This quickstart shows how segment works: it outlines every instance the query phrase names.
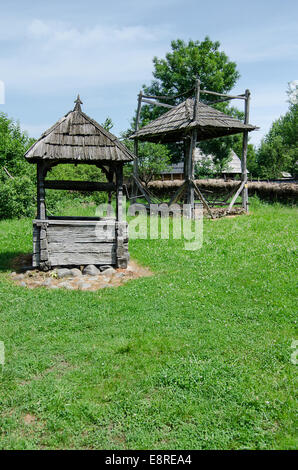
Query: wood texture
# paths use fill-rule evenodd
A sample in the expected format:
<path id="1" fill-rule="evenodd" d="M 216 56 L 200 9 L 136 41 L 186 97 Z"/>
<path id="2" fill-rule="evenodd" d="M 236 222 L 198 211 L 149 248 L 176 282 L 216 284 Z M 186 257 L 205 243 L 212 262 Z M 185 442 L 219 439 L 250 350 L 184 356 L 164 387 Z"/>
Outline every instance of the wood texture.
<path id="1" fill-rule="evenodd" d="M 76 181 L 45 180 L 44 187 L 48 189 L 65 190 L 88 191 L 115 191 L 116 187 L 114 183 L 110 182 L 98 182 Z"/>
<path id="2" fill-rule="evenodd" d="M 190 98 L 181 103 L 140 129 L 134 132 L 130 138 L 139 140 L 164 143 L 171 142 L 179 142 L 195 127 L 197 130 L 197 137 L 198 141 L 240 133 L 245 130 L 250 131 L 257 129 L 257 127 L 249 124 L 246 124 L 237 119 L 223 113 L 214 108 L 199 101 L 197 106 L 198 112 L 198 116 L 194 121 L 194 99 Z"/>
<path id="3" fill-rule="evenodd" d="M 134 160 L 134 155 L 112 134 L 106 130 L 98 123 L 81 111 L 80 107 L 78 107 L 68 113 L 49 129 L 43 133 L 39 140 L 32 145 L 30 149 L 26 152 L 25 157 L 29 162 L 47 161 L 72 162 L 95 162 L 99 161 L 106 162 L 125 162 Z"/>
<path id="4" fill-rule="evenodd" d="M 126 221 L 119 222 L 114 219 L 98 220 L 72 220 L 54 219 L 52 220 L 35 220 L 33 226 L 33 266 L 37 266 L 45 268 L 59 266 L 95 264 L 97 265 L 108 264 L 126 266 L 129 258 L 128 249 L 128 227 Z M 120 200 L 121 195 L 119 191 Z"/>

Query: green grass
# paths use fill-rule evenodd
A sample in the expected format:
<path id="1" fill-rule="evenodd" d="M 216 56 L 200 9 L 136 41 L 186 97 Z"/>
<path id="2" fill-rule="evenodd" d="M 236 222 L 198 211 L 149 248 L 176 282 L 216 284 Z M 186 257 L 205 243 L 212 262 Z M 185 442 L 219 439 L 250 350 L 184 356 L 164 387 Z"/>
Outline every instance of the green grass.
<path id="1" fill-rule="evenodd" d="M 298 447 L 295 438 L 295 382 L 296 366 L 290 362 L 292 340 L 296 338 L 296 286 L 295 237 L 297 212 L 294 208 L 254 204 L 251 216 L 204 221 L 204 243 L 202 249 L 195 252 L 184 251 L 182 241 L 147 240 L 130 240 L 130 256 L 154 270 L 155 276 L 132 281 L 122 287 L 91 292 L 37 289 L 31 290 L 16 286 L 9 279 L 9 262 L 16 254 L 29 252 L 31 248 L 31 221 L 26 219 L 0 222 L 1 271 L 0 276 L 0 340 L 5 341 L 6 363 L 2 373 L 0 365 L 0 449 L 66 448 L 109 449 L 290 449 Z"/>

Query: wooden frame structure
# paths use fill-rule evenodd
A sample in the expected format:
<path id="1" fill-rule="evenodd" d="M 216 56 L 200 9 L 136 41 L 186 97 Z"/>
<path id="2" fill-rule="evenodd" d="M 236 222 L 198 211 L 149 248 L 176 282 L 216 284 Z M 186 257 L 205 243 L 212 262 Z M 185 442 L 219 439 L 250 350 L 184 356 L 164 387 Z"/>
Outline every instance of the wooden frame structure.
<path id="1" fill-rule="evenodd" d="M 95 121 L 82 112 L 81 107 L 82 103 L 78 95 L 74 109 L 68 113 L 40 137 L 26 153 L 25 157 L 28 162 L 37 164 L 37 216 L 33 223 L 33 266 L 46 270 L 56 266 L 78 266 L 91 264 L 98 265 L 115 265 L 122 268 L 126 268 L 129 257 L 128 248 L 128 235 L 127 224 L 123 217 L 122 201 L 123 197 L 123 166 L 125 162 L 134 161 L 134 155 L 112 134 L 107 131 Z M 47 215 L 45 189 L 88 191 L 107 191 L 111 202 L 112 193 L 116 193 L 116 217 L 51 217 Z M 46 180 L 47 173 L 56 165 L 61 163 L 78 164 L 92 164 L 101 169 L 106 176 L 107 182 L 64 181 Z"/>
<path id="2" fill-rule="evenodd" d="M 201 89 L 199 78 L 196 82 L 194 99 L 187 99 L 175 107 L 160 100 L 174 98 L 170 96 L 161 96 L 143 95 L 141 90 L 138 96 L 138 102 L 135 125 L 135 133 L 129 138 L 134 139 L 134 153 L 138 157 L 138 141 L 148 141 L 157 143 L 184 142 L 184 182 L 178 189 L 172 198 L 170 204 L 176 202 L 183 197 L 190 206 L 192 216 L 194 207 L 195 196 L 200 200 L 213 219 L 213 214 L 208 202 L 200 190 L 194 179 L 194 160 L 196 145 L 199 141 L 243 132 L 243 140 L 241 164 L 241 181 L 234 194 L 229 195 L 232 199 L 226 211 L 227 214 L 232 210 L 237 198 L 241 193 L 243 209 L 248 213 L 247 168 L 247 155 L 248 133 L 258 127 L 249 124 L 250 91 L 246 90 L 243 95 L 229 95 Z M 227 101 L 233 99 L 240 99 L 245 101 L 245 116 L 244 123 L 213 108 L 200 101 L 200 94 L 219 96 L 219 100 L 211 104 Z M 139 128 L 140 116 L 142 103 L 169 108 L 170 110 L 142 128 Z M 133 175 L 134 185 L 140 189 L 143 196 L 151 203 L 150 197 L 146 192 L 144 187 L 140 188 L 141 183 L 138 177 L 137 157 L 134 162 L 134 171 Z"/>

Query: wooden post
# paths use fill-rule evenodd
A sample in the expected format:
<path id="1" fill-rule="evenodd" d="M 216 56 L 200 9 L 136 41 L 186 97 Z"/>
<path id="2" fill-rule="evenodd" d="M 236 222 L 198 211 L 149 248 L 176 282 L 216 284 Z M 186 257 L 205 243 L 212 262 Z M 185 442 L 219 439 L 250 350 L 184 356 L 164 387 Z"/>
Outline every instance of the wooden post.
<path id="1" fill-rule="evenodd" d="M 194 112 L 193 121 L 196 121 L 198 117 L 199 112 L 199 108 L 200 92 L 200 83 L 201 83 L 199 79 L 196 80 L 196 84 L 195 91 L 196 89 L 195 97 L 194 108 Z"/>
<path id="2" fill-rule="evenodd" d="M 111 207 L 112 201 L 112 193 L 110 190 L 108 193 L 108 215 L 109 217 L 112 213 L 112 205 Z M 110 168 L 108 174 L 107 173 L 107 178 L 109 183 L 113 183 L 113 180 L 114 172 L 113 168 Z"/>
<path id="3" fill-rule="evenodd" d="M 136 179 L 138 176 L 138 139 L 134 139 L 134 154 L 136 157 L 133 163 L 133 174 Z M 140 116 L 142 101 L 142 92 L 141 90 L 138 96 L 138 103 L 136 115 L 135 126 L 135 132 L 137 132 L 139 128 L 139 124 Z M 138 188 L 134 181 L 133 180 L 132 197 L 132 201 L 135 202 Z"/>
<path id="4" fill-rule="evenodd" d="M 127 257 L 125 252 L 124 241 L 124 234 L 125 230 L 123 218 L 123 164 L 119 164 L 116 168 L 116 230 L 116 263 L 117 267 L 123 268 L 127 268 Z"/>
<path id="5" fill-rule="evenodd" d="M 187 184 L 187 202 L 190 206 L 189 216 L 192 217 L 193 212 L 194 208 L 194 187 L 192 183 L 194 179 L 194 162 L 196 146 L 197 138 L 197 129 L 193 129 L 191 136 L 190 145 L 188 151 L 188 158 L 186 168 L 187 172 L 186 176 Z M 196 81 L 196 90 L 194 103 L 193 118 L 194 123 L 197 120 L 199 112 L 200 85 L 200 81 L 198 78 Z"/>
<path id="6" fill-rule="evenodd" d="M 192 182 L 194 178 L 194 153 L 196 145 L 196 140 L 197 132 L 195 128 L 192 133 L 190 141 L 188 150 L 187 163 L 186 167 L 187 171 L 186 179 L 187 183 L 187 198 L 186 203 L 189 204 L 189 216 L 191 219 L 194 206 L 194 188 Z"/>
<path id="7" fill-rule="evenodd" d="M 242 206 L 247 213 L 248 211 L 248 200 L 247 177 L 247 156 L 248 136 L 248 132 L 246 129 L 243 133 L 242 159 L 241 160 L 241 173 L 242 173 L 241 177 L 242 183 L 244 183 L 242 191 Z M 245 94 L 245 116 L 244 123 L 247 124 L 249 123 L 249 118 L 250 96 L 250 91 L 246 89 Z"/>
<path id="8" fill-rule="evenodd" d="M 37 219 L 46 219 L 46 214 L 45 195 L 45 186 L 44 182 L 46 174 L 46 168 L 42 161 L 41 163 L 37 163 Z"/>

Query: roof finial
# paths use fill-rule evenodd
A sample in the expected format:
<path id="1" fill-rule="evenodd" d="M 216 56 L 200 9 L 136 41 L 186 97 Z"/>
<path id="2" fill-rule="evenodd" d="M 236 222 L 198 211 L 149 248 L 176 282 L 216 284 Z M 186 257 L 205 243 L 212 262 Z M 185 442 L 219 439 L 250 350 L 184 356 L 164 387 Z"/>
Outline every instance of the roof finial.
<path id="1" fill-rule="evenodd" d="M 75 104 L 74 111 L 81 111 L 81 104 L 83 104 L 80 98 L 79 93 L 77 97 L 77 98 L 74 102 Z"/>

